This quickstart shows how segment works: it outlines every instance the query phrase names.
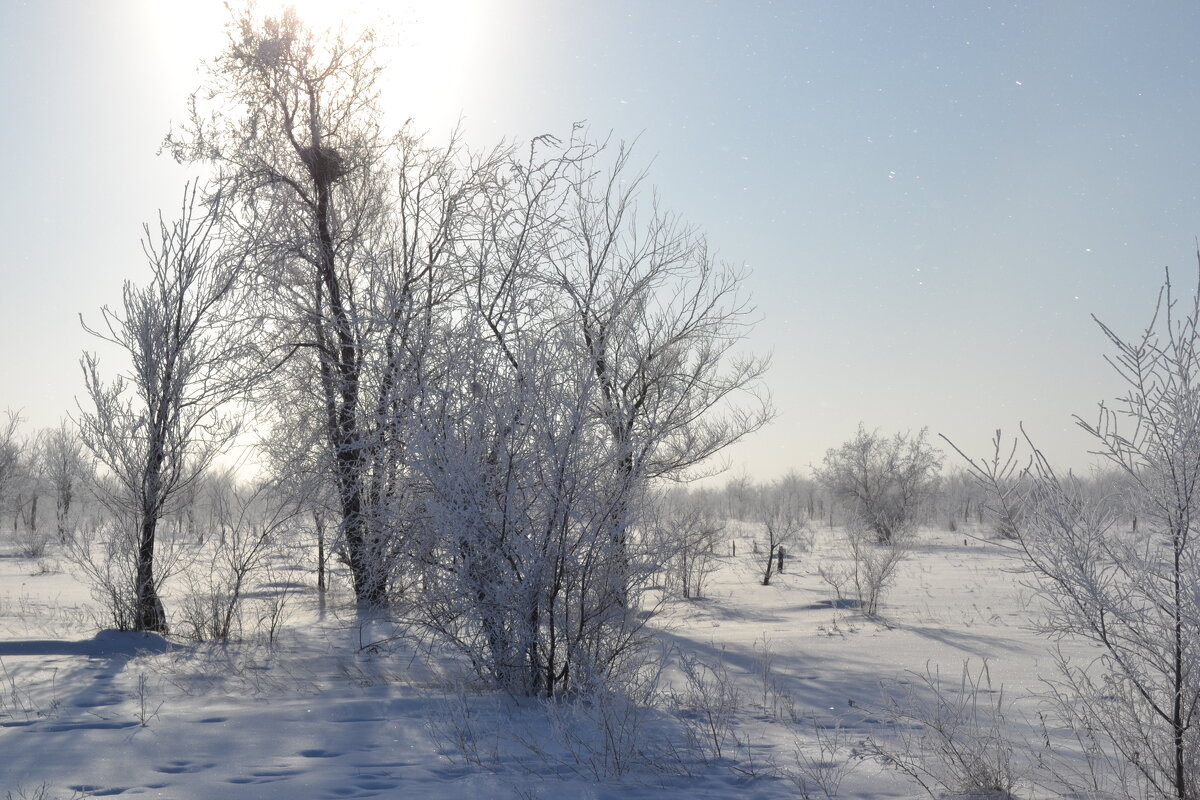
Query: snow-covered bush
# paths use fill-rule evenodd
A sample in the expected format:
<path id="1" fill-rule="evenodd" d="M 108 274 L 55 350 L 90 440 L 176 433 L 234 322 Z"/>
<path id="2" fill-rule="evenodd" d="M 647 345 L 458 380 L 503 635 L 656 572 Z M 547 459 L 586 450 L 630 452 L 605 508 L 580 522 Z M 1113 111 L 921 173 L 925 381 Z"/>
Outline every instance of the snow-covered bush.
<path id="1" fill-rule="evenodd" d="M 867 616 L 875 616 L 883 597 L 894 581 L 899 564 L 907 557 L 909 550 L 909 537 L 896 538 L 886 542 L 879 542 L 862 530 L 851 529 L 846 531 L 846 545 L 852 564 L 851 575 L 859 610 Z"/>
<path id="2" fill-rule="evenodd" d="M 240 487 L 214 483 L 214 499 L 221 507 L 222 530 L 220 536 L 211 536 L 202 557 L 197 556 L 184 578 L 188 589 L 180 602 L 179 617 L 183 634 L 199 640 L 225 640 L 241 637 L 244 628 L 243 605 L 253 580 L 266 574 L 270 556 L 298 512 L 296 503 L 274 485 L 262 483 Z M 272 616 L 282 613 L 272 607 L 262 609 Z M 276 625 L 270 626 L 272 639 Z"/>
<path id="3" fill-rule="evenodd" d="M 637 667 L 636 656 L 645 637 L 637 607 L 641 588 L 658 561 L 643 549 L 648 540 L 633 531 L 631 523 L 641 506 L 641 484 L 618 471 L 607 431 L 588 411 L 596 381 L 590 370 L 567 357 L 548 340 L 517 351 L 523 369 L 517 374 L 497 362 L 492 369 L 463 371 L 469 375 L 493 374 L 486 384 L 476 380 L 466 392 L 430 393 L 425 402 L 427 426 L 419 443 L 422 473 L 428 482 L 421 552 L 426 560 L 423 598 L 424 621 L 461 649 L 482 675 L 518 695 L 550 695 L 605 687 Z M 487 350 L 468 346 L 462 358 L 478 358 Z"/>
<path id="4" fill-rule="evenodd" d="M 46 529 L 19 525 L 12 533 L 16 553 L 19 557 L 33 559 L 42 558 L 46 553 L 52 537 Z"/>

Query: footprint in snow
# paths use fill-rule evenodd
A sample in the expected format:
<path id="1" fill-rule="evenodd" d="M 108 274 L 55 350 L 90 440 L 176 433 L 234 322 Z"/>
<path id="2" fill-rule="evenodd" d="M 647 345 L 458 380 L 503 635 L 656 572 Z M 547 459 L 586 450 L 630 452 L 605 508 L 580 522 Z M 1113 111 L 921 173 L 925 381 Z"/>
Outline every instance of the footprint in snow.
<path id="1" fill-rule="evenodd" d="M 124 699 L 121 695 L 113 694 L 107 695 L 100 695 L 90 698 L 77 701 L 73 705 L 79 708 L 95 708 L 105 706 L 116 705 L 122 702 Z"/>
<path id="2" fill-rule="evenodd" d="M 184 760 L 175 760 L 166 765 L 153 768 L 157 772 L 167 774 L 181 774 L 194 773 L 213 768 L 216 763 L 197 763 Z"/>
<path id="3" fill-rule="evenodd" d="M 252 772 L 249 776 L 230 778 L 227 782 L 235 784 L 264 784 L 278 782 L 297 775 L 303 774 L 303 770 L 293 769 L 275 769 L 273 770 L 260 770 Z"/>
<path id="4" fill-rule="evenodd" d="M 122 794 L 127 791 L 127 787 L 120 787 L 108 788 L 92 785 L 75 785 L 67 787 L 74 791 L 82 793 L 88 796 L 95 797 L 115 796 Z"/>
<path id="5" fill-rule="evenodd" d="M 84 730 L 120 730 L 137 726 L 139 722 L 133 721 L 126 722 L 107 720 L 87 721 L 56 723 L 45 726 L 43 730 L 47 732 L 64 732 Z"/>

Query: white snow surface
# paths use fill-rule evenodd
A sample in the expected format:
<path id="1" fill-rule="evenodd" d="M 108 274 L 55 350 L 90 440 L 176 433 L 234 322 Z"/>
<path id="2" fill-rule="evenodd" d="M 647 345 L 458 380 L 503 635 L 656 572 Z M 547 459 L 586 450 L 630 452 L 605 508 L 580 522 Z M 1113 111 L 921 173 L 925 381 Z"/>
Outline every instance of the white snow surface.
<path id="1" fill-rule="evenodd" d="M 978 668 L 986 658 L 993 687 L 1014 703 L 1006 722 L 1015 741 L 1042 741 L 1035 726 L 1041 678 L 1054 676 L 1053 647 L 1085 659 L 1096 652 L 1076 642 L 1051 642 L 1031 626 L 1037 612 L 1013 556 L 999 542 L 924 528 L 874 620 L 840 604 L 815 567 L 841 559 L 840 531 L 817 527 L 814 549 L 788 558 L 787 571 L 763 587 L 752 525 L 734 523 L 727 540 L 737 543 L 738 556 L 722 555 L 701 599 L 664 601 L 649 618 L 665 662 L 662 687 L 680 686 L 680 653 L 725 671 L 740 696 L 721 758 L 685 751 L 680 718 L 661 708 L 643 716 L 637 751 L 653 752 L 660 765 L 635 757 L 623 774 L 591 768 L 596 756 L 565 745 L 564 729 L 586 739 L 591 706 L 560 707 L 488 693 L 464 679 L 454 661 L 416 648 L 390 623 L 355 616 L 342 575 L 320 607 L 309 567 L 293 564 L 287 625 L 273 644 L 257 633 L 241 643 L 217 644 L 102 630 L 88 590 L 53 549 L 41 562 L 17 557 L 0 539 L 0 791 L 19 797 L 287 798 L 702 798 L 792 798 L 801 796 L 797 749 L 827 775 L 844 773 L 834 796 L 849 798 L 928 797 L 923 788 L 883 765 L 854 757 L 862 737 L 887 734 L 878 711 L 882 690 L 920 686 L 913 676 L 934 669 L 956 687 L 965 661 Z M 833 753 L 820 754 L 818 734 L 839 744 Z M 1049 790 L 1030 786 L 1025 796 L 1054 796 Z M 1049 744 L 1068 753 L 1067 736 Z M 809 797 L 826 796 L 808 780 Z"/>

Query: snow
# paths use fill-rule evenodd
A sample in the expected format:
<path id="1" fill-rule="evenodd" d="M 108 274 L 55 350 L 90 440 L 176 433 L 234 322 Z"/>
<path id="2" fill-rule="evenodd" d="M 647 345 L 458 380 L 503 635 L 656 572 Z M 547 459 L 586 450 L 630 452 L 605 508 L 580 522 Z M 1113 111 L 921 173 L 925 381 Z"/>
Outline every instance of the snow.
<path id="1" fill-rule="evenodd" d="M 881 714 L 882 692 L 921 691 L 919 675 L 934 671 L 955 687 L 966 661 L 976 670 L 986 658 L 993 687 L 1013 702 L 1005 730 L 1016 740 L 1035 740 L 1040 679 L 1054 674 L 1053 648 L 1086 659 L 1089 649 L 1073 642 L 1051 643 L 1031 626 L 1037 612 L 1010 553 L 998 542 L 924 528 L 873 620 L 838 599 L 816 569 L 843 557 L 839 531 L 817 528 L 812 552 L 795 554 L 766 588 L 752 544 L 755 527 L 735 528 L 738 557 L 722 555 L 701 599 L 664 601 L 650 618 L 664 661 L 660 689 L 686 695 L 683 662 L 693 657 L 727 679 L 740 695 L 720 757 L 685 748 L 688 721 L 704 729 L 701 715 L 661 707 L 633 717 L 639 727 L 624 770 L 606 770 L 580 742 L 591 738 L 589 719 L 630 711 L 618 703 L 548 705 L 481 691 L 448 659 L 418 648 L 385 621 L 358 618 L 350 609 L 343 579 L 320 605 L 314 587 L 292 591 L 288 621 L 275 643 L 257 635 L 242 643 L 214 644 L 98 629 L 89 591 L 53 553 L 41 562 L 15 557 L 0 544 L 0 786 L 17 797 L 312 798 L 420 797 L 425 798 L 796 798 L 803 775 L 811 797 L 825 797 L 811 779 L 818 772 L 834 780 L 838 798 L 928 797 L 922 788 L 890 768 L 852 756 L 866 735 L 887 735 Z M 658 769 L 639 753 L 653 753 Z"/>

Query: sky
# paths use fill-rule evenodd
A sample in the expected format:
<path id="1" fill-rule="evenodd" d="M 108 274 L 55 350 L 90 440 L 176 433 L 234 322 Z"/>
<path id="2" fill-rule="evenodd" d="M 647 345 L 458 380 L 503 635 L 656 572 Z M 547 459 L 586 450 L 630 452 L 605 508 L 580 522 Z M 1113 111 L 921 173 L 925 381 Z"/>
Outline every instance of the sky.
<path id="1" fill-rule="evenodd" d="M 769 427 L 726 453 L 729 473 L 765 480 L 816 464 L 862 424 L 885 433 L 922 429 L 945 435 L 974 456 L 984 454 L 997 427 L 1013 433 L 1021 422 L 1055 464 L 1083 470 L 1093 443 L 1073 425 L 1073 413 L 1092 419 L 1098 402 L 1121 395 L 1122 385 L 1102 357 L 1109 351 L 1092 314 L 1125 336 L 1137 336 L 1149 322 L 1166 266 L 1183 295 L 1196 286 L 1200 205 L 1196 131 L 1200 130 L 1200 66 L 1197 62 L 1200 4 L 1179 2 L 788 2 L 425 0 L 419 3 L 361 4 L 356 16 L 384 32 L 390 65 L 382 87 L 391 124 L 408 119 L 436 140 L 460 122 L 468 142 L 478 146 L 568 131 L 576 120 L 618 140 L 636 140 L 635 153 L 664 204 L 704 231 L 721 258 L 752 270 L 747 285 L 760 319 L 745 348 L 774 356 L 768 379 L 779 418 Z M 139 243 L 142 224 L 178 207 L 189 172 L 156 151 L 203 77 L 199 64 L 220 51 L 226 14 L 220 2 L 0 2 L 1 149 L 7 190 L 0 194 L 0 342 L 0 409 L 19 410 L 30 429 L 53 426 L 84 397 L 79 357 L 85 348 L 116 364 L 115 351 L 85 334 L 79 320 L 99 321 L 99 306 L 119 304 L 122 282 L 149 274 Z M 299 11 L 330 22 L 341 4 L 305 0 Z"/>

